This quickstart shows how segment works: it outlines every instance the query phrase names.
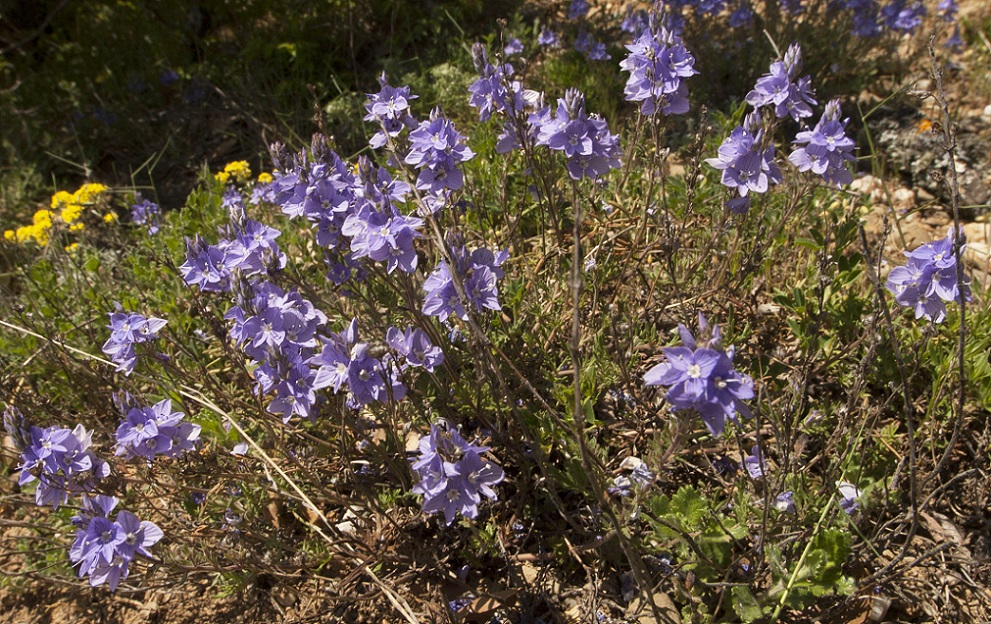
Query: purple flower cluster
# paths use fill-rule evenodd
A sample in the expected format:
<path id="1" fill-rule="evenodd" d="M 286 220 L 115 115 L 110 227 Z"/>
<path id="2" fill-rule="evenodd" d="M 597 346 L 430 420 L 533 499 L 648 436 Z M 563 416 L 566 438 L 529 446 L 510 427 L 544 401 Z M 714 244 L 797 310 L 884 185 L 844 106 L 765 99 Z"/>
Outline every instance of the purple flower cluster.
<path id="1" fill-rule="evenodd" d="M 418 260 L 413 241 L 421 236 L 419 229 L 423 223 L 422 219 L 412 216 L 404 216 L 394 207 L 394 202 L 401 201 L 411 188 L 403 181 L 394 180 L 385 168 L 376 169 L 364 156 L 359 161 L 359 172 L 371 179 L 364 184 L 358 197 L 365 201 L 355 201 L 356 208 L 347 214 L 340 232 L 351 239 L 349 261 L 353 262 L 365 257 L 377 262 L 386 262 L 387 273 L 392 273 L 397 267 L 406 273 L 414 273 Z"/>
<path id="2" fill-rule="evenodd" d="M 225 292 L 229 290 L 235 273 L 243 278 L 283 269 L 288 259 L 278 246 L 276 239 L 281 235 L 280 231 L 244 216 L 244 207 L 239 197 L 229 197 L 224 198 L 232 215 L 232 222 L 220 230 L 221 237 L 216 245 L 207 244 L 198 234 L 193 240 L 186 239 L 187 254 L 186 261 L 178 268 L 186 284 L 198 286 L 203 292 Z"/>
<path id="3" fill-rule="evenodd" d="M 17 435 L 13 437 L 21 449 L 18 484 L 22 486 L 37 480 L 35 496 L 36 504 L 40 506 L 52 505 L 53 509 L 67 502 L 69 494 L 79 494 L 92 491 L 96 481 L 110 475 L 109 465 L 89 450 L 92 443 L 92 432 L 87 430 L 80 424 L 71 429 L 54 426 L 43 428 L 27 425 L 20 413 L 14 408 L 8 408 L 4 416 L 8 431 L 15 427 Z"/>
<path id="4" fill-rule="evenodd" d="M 946 238 L 922 245 L 911 252 L 904 252 L 909 261 L 907 265 L 894 268 L 889 275 L 886 283 L 887 289 L 894 294 L 896 302 L 903 306 L 913 308 L 916 319 L 924 317 L 935 323 L 940 323 L 945 319 L 946 311 L 945 302 L 962 301 L 971 301 L 972 296 L 968 281 L 962 284 L 958 282 L 956 259 L 953 248 L 954 244 L 953 229 Z"/>
<path id="5" fill-rule="evenodd" d="M 453 191 L 461 189 L 463 184 L 463 175 L 458 165 L 474 157 L 474 152 L 464 144 L 464 136 L 457 132 L 452 122 L 442 115 L 439 109 L 434 109 L 428 120 L 422 122 L 409 136 L 410 149 L 404 158 L 404 162 L 420 170 L 415 185 L 419 189 L 438 196 L 449 190 Z"/>
<path id="6" fill-rule="evenodd" d="M 482 457 L 490 448 L 469 443 L 454 429 L 442 422 L 441 426 L 432 423 L 429 435 L 421 438 L 419 442 L 419 456 L 413 460 L 412 467 L 419 480 L 413 489 L 414 493 L 424 496 L 423 509 L 425 513 L 444 513 L 446 524 L 450 525 L 458 513 L 472 519 L 477 517 L 482 495 L 494 501 L 498 497 L 492 487 L 503 480 L 504 473 L 501 467 Z"/>
<path id="7" fill-rule="evenodd" d="M 381 91 L 376 94 L 367 94 L 368 101 L 365 105 L 367 113 L 363 120 L 377 123 L 381 127 L 370 141 L 370 145 L 374 150 L 387 144 L 389 138 L 397 138 L 404 129 L 416 127 L 416 121 L 409 113 L 409 101 L 419 96 L 411 95 L 409 86 L 395 88 L 389 85 L 384 71 L 379 80 Z"/>
<path id="8" fill-rule="evenodd" d="M 497 281 L 505 275 L 501 266 L 508 256 L 508 249 L 494 253 L 486 248 L 476 249 L 469 254 L 464 246 L 454 247 L 452 254 L 456 263 L 456 269 L 463 282 L 465 293 L 469 302 L 478 313 L 485 309 L 500 310 Z M 423 308 L 423 313 L 430 316 L 436 316 L 443 322 L 452 314 L 466 321 L 468 314 L 459 296 L 447 263 L 442 260 L 424 282 L 423 287 L 426 292 Z"/>
<path id="9" fill-rule="evenodd" d="M 327 322 L 327 317 L 296 291 L 285 292 L 274 283 L 264 282 L 240 283 L 245 292 L 239 295 L 239 303 L 225 313 L 225 319 L 234 322 L 229 334 L 258 365 L 253 371 L 257 393 L 261 396 L 274 390 L 275 396 L 267 408 L 269 412 L 281 415 L 285 423 L 294 415 L 311 419 L 317 400 L 314 385 L 315 372 L 307 364 L 319 345 L 318 329 Z"/>
<path id="10" fill-rule="evenodd" d="M 823 115 L 813 129 L 799 132 L 793 144 L 798 146 L 789 157 L 789 161 L 802 172 L 809 171 L 821 176 L 826 183 L 840 187 L 853 182 L 853 175 L 845 163 L 856 161 L 852 153 L 856 143 L 845 135 L 848 119 L 840 119 L 840 108 L 838 100 L 831 100 L 826 106 Z"/>
<path id="11" fill-rule="evenodd" d="M 76 538 L 69 551 L 70 562 L 79 566 L 79 577 L 89 576 L 91 587 L 106 583 L 113 592 L 121 581 L 128 576 L 130 563 L 138 556 L 151 557 L 149 548 L 161 540 L 164 535 L 161 529 L 151 521 L 142 521 L 134 514 L 128 511 L 121 510 L 112 521 L 109 516 L 118 503 L 118 499 L 111 496 L 98 495 L 84 498 L 81 512 L 71 520 L 77 528 Z"/>
<path id="12" fill-rule="evenodd" d="M 574 89 L 568 89 L 564 99 L 559 99 L 557 107 L 553 112 L 549 106 L 529 115 L 528 122 L 535 132 L 535 143 L 563 153 L 567 158 L 567 169 L 571 179 L 578 180 L 584 177 L 596 179 L 620 165 L 619 157 L 621 153 L 618 136 L 610 133 L 606 121 L 595 115 L 588 115 L 585 111 L 584 95 Z"/>
<path id="13" fill-rule="evenodd" d="M 476 70 L 480 76 L 468 89 L 471 94 L 469 104 L 473 107 L 479 109 L 479 121 L 488 121 L 495 112 L 506 112 L 511 118 L 525 108 L 521 83 L 512 79 L 515 70 L 511 64 L 505 63 L 497 67 L 489 62 L 483 44 L 477 43 L 472 46 L 472 56 Z"/>
<path id="14" fill-rule="evenodd" d="M 599 41 L 590 33 L 586 30 L 582 28 L 577 35 L 574 42 L 574 48 L 589 60 L 598 61 L 610 60 L 612 57 L 606 50 L 606 44 Z"/>
<path id="15" fill-rule="evenodd" d="M 666 115 L 687 113 L 689 109 L 688 94 L 684 79 L 698 73 L 693 67 L 695 60 L 685 47 L 680 38 L 669 31 L 652 16 L 649 27 L 631 44 L 626 46 L 630 53 L 619 65 L 623 70 L 630 72 L 624 91 L 627 101 L 642 102 L 640 113 L 650 117 L 658 112 Z"/>
<path id="16" fill-rule="evenodd" d="M 756 111 L 747 115 L 742 126 L 737 126 L 718 148 L 718 158 L 705 159 L 707 163 L 722 172 L 721 182 L 724 186 L 737 191 L 738 196 L 728 201 L 725 205 L 734 212 L 743 213 L 750 209 L 750 192 L 765 193 L 771 183 L 779 184 L 782 179 L 781 172 L 774 161 L 775 149 L 773 145 L 763 146 L 765 138 L 760 115 Z"/>
<path id="17" fill-rule="evenodd" d="M 170 399 L 165 399 L 150 407 L 143 407 L 137 404 L 131 396 L 125 393 L 117 402 L 124 416 L 116 432 L 117 448 L 114 455 L 125 455 L 126 459 L 141 457 L 150 462 L 157 456 L 176 457 L 187 451 L 194 450 L 199 440 L 200 426 L 183 420 L 185 415 L 181 412 L 173 412 Z"/>
<path id="18" fill-rule="evenodd" d="M 418 261 L 413 241 L 420 236 L 421 218 L 403 215 L 395 205 L 404 202 L 411 189 L 407 183 L 394 179 L 386 168 L 377 168 L 367 157 L 358 158 L 357 174 L 334 152 L 318 144 L 313 150 L 312 161 L 305 151 L 299 155 L 289 169 L 279 175 L 273 183 L 276 201 L 290 218 L 305 217 L 316 229 L 316 241 L 322 246 L 338 253 L 331 261 L 330 279 L 339 285 L 359 271 L 362 257 L 386 264 L 387 272 L 391 273 L 397 268 L 410 274 L 415 270 Z M 339 248 L 344 240 L 350 241 L 346 251 Z"/>
<path id="19" fill-rule="evenodd" d="M 757 109 L 765 106 L 772 107 L 777 118 L 781 119 L 789 116 L 796 121 L 812 116 L 811 105 L 817 104 L 810 83 L 810 77 L 806 76 L 796 79 L 802 64 L 801 50 L 798 44 L 792 44 L 786 52 L 783 60 L 773 62 L 770 67 L 770 72 L 758 79 L 754 88 L 746 97 L 747 103 Z"/>
<path id="20" fill-rule="evenodd" d="M 733 369 L 734 348 L 721 349 L 721 334 L 717 325 L 713 325 L 709 339 L 699 344 L 686 327 L 679 324 L 679 330 L 684 346 L 664 348 L 666 361 L 655 366 L 645 374 L 644 380 L 647 386 L 668 386 L 668 391 L 665 397 L 674 410 L 693 409 L 700 414 L 707 428 L 714 437 L 722 436 L 727 418 L 737 423 L 737 412 L 748 418 L 751 412 L 743 401 L 754 397 L 754 386 L 752 378 Z M 699 314 L 699 328 L 704 334 L 709 328 L 704 317 Z"/>
<path id="21" fill-rule="evenodd" d="M 374 402 L 400 401 L 406 396 L 406 388 L 398 378 L 398 371 L 394 361 L 390 358 L 383 360 L 372 356 L 368 343 L 359 341 L 357 319 L 353 319 L 346 330 L 333 334 L 327 339 L 323 339 L 323 347 L 320 353 L 310 358 L 307 363 L 315 368 L 313 383 L 314 389 L 333 388 L 335 393 L 343 391 L 347 392 L 346 404 L 350 407 L 356 409 Z"/>
<path id="22" fill-rule="evenodd" d="M 159 205 L 146 199 L 142 201 L 134 204 L 131 208 L 131 220 L 133 224 L 145 226 L 149 236 L 157 234 L 160 229 L 160 223 L 161 211 Z"/>
<path id="23" fill-rule="evenodd" d="M 153 317 L 146 317 L 140 314 L 124 312 L 118 305 L 118 311 L 110 314 L 110 323 L 107 327 L 111 330 L 111 335 L 102 348 L 102 352 L 110 357 L 117 366 L 117 370 L 128 376 L 134 369 L 137 362 L 137 353 L 134 345 L 151 341 L 157 338 L 157 333 L 168 322 L 162 319 Z"/>

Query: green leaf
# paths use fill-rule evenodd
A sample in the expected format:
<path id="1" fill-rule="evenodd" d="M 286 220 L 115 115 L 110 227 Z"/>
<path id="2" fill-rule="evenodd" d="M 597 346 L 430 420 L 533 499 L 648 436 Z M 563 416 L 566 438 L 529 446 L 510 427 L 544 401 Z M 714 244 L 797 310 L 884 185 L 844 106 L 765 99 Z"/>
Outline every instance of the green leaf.
<path id="1" fill-rule="evenodd" d="M 748 623 L 753 622 L 759 619 L 763 616 L 763 610 L 751 591 L 748 587 L 740 585 L 732 587 L 732 602 L 733 608 L 743 623 Z"/>

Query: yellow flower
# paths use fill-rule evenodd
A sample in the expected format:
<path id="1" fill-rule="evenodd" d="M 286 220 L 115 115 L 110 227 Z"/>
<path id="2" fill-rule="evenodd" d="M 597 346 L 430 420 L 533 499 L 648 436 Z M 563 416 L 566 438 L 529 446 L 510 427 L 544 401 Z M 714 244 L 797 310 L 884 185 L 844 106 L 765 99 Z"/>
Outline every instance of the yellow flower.
<path id="1" fill-rule="evenodd" d="M 249 164 L 245 161 L 236 161 L 227 164 L 222 172 L 217 173 L 214 177 L 221 182 L 226 183 L 230 181 L 245 183 L 251 176 L 251 172 Z"/>
<path id="2" fill-rule="evenodd" d="M 64 248 L 65 252 L 72 253 L 78 250 L 80 244 L 76 243 L 72 243 Z"/>
<path id="3" fill-rule="evenodd" d="M 59 191 L 53 195 L 51 199 L 51 208 L 55 209 L 63 205 L 69 204 L 73 202 L 73 195 L 65 191 Z"/>
<path id="4" fill-rule="evenodd" d="M 112 223 L 117 221 L 118 217 L 116 213 L 111 212 L 104 214 L 103 219 L 104 223 Z"/>
<path id="5" fill-rule="evenodd" d="M 33 216 L 33 224 L 37 226 L 41 226 L 46 228 L 51 226 L 53 214 L 52 211 L 45 209 L 40 209 Z"/>
<path id="6" fill-rule="evenodd" d="M 273 177 L 270 173 L 266 172 L 262 172 L 257 179 L 258 183 L 265 184 L 271 183 L 273 181 Z"/>
<path id="7" fill-rule="evenodd" d="M 101 194 L 109 190 L 108 186 L 96 183 L 88 183 L 79 188 L 74 195 L 75 201 L 82 204 L 86 204 L 91 203 L 97 199 Z"/>
<path id="8" fill-rule="evenodd" d="M 70 224 L 79 219 L 84 210 L 83 205 L 73 203 L 65 206 L 62 210 L 60 215 L 64 223 Z"/>
<path id="9" fill-rule="evenodd" d="M 18 229 L 15 232 L 15 238 L 18 243 L 23 243 L 33 239 L 34 237 L 34 227 L 29 225 L 18 227 Z"/>
<path id="10" fill-rule="evenodd" d="M 16 241 L 16 232 L 13 230 L 5 230 L 4 233 L 4 239 L 10 241 Z"/>
<path id="11" fill-rule="evenodd" d="M 84 229 L 84 224 L 82 223 L 74 223 L 69 226 L 69 231 L 71 232 L 75 232 L 80 231 Z"/>

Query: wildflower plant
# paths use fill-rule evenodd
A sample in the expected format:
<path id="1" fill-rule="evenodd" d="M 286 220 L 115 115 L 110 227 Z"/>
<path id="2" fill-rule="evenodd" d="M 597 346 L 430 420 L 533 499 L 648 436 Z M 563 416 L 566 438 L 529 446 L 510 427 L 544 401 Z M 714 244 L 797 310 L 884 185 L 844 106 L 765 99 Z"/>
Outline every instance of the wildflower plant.
<path id="1" fill-rule="evenodd" d="M 25 559 L 67 559 L 80 577 L 113 590 L 149 561 L 164 587 L 204 581 L 238 592 L 250 583 L 306 588 L 315 570 L 334 577 L 335 618 L 414 621 L 452 601 L 441 587 L 457 585 L 456 596 L 501 595 L 499 586 L 534 582 L 528 561 L 567 584 L 575 560 L 594 578 L 612 578 L 578 619 L 630 619 L 664 587 L 687 621 L 773 621 L 859 590 L 855 582 L 899 574 L 918 536 L 897 504 L 919 507 L 915 489 L 894 486 L 932 461 L 951 467 L 964 446 L 939 434 L 969 426 L 940 420 L 952 388 L 982 387 L 982 366 L 946 375 L 953 356 L 941 328 L 884 315 L 881 281 L 867 282 L 875 242 L 842 188 L 853 180 L 855 145 L 829 76 L 794 43 L 768 66 L 755 52 L 730 114 L 701 112 L 706 85 L 727 83 L 691 39 L 698 24 L 729 24 L 733 35 L 714 34 L 710 43 L 732 49 L 752 30 L 792 19 L 797 42 L 824 10 L 850 18 L 858 10 L 888 35 L 918 28 L 916 4 L 771 3 L 670 0 L 661 14 L 595 2 L 562 2 L 529 28 L 521 18 L 450 63 L 465 88 L 460 106 L 451 107 L 412 72 L 352 96 L 353 117 L 369 122 L 354 150 L 320 131 L 307 146 L 273 145 L 271 170 L 253 180 L 246 160 L 205 175 L 181 209 L 165 211 L 137 198 L 113 212 L 137 226 L 67 255 L 54 246 L 12 270 L 23 293 L 1 318 L 0 353 L 35 370 L 8 389 L 5 426 L 16 450 L 18 488 L 3 496 L 58 509 L 54 513 L 21 504 L 17 514 L 45 514 L 53 547 Z M 963 276 L 962 234 L 918 247 L 888 278 L 888 290 L 920 319 L 946 320 L 945 302 L 981 301 Z M 112 196 L 135 198 L 134 189 L 90 190 L 37 214 L 51 242 L 68 225 L 101 221 Z M 557 608 L 555 592 L 524 592 L 498 606 L 499 617 L 514 621 Z M 969 316 L 958 319 L 964 354 L 985 353 L 988 329 Z M 856 527 L 878 521 L 882 561 L 872 561 Z M 679 342 L 658 348 L 662 329 L 697 313 L 697 331 L 678 324 Z M 864 493 L 883 481 L 889 504 L 868 507 Z M 478 620 L 479 603 L 459 597 L 458 613 Z M 908 367 L 887 352 L 927 354 Z M 121 301 L 106 327 L 99 323 L 109 301 Z M 21 255 L 40 249 L 4 243 Z M 845 565 L 854 551 L 863 566 Z"/>

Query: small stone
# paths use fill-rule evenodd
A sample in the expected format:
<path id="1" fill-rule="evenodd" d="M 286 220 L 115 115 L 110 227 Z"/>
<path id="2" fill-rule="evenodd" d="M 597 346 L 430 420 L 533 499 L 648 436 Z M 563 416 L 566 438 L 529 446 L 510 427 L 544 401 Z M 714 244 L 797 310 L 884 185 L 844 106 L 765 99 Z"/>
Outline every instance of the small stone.
<path id="1" fill-rule="evenodd" d="M 991 237 L 991 224 L 983 223 L 967 223 L 962 226 L 968 245 L 976 243 L 987 243 Z"/>
<path id="2" fill-rule="evenodd" d="M 982 117 L 983 117 L 988 120 L 991 121 L 991 104 L 985 106 L 982 113 Z"/>
<path id="3" fill-rule="evenodd" d="M 908 188 L 899 188 L 894 191 L 892 195 L 892 203 L 894 207 L 900 210 L 909 210 L 915 207 L 916 197 L 914 191 Z"/>

